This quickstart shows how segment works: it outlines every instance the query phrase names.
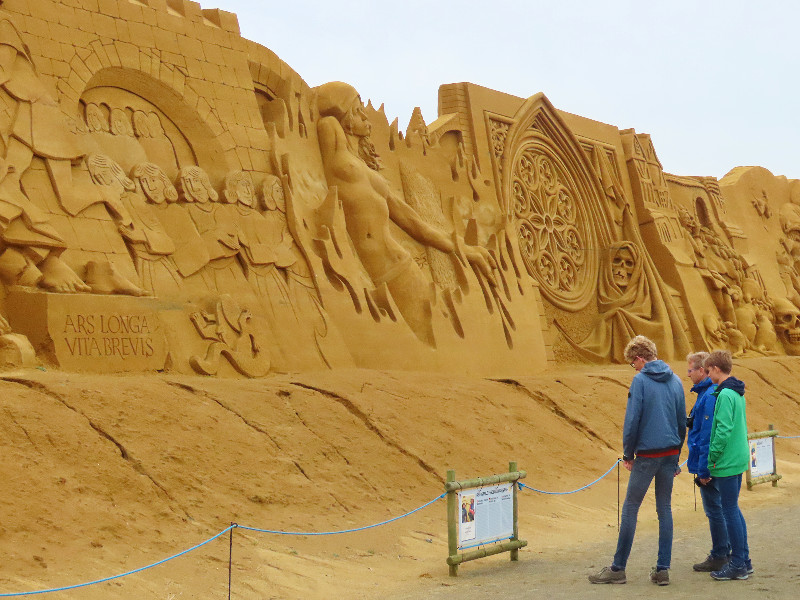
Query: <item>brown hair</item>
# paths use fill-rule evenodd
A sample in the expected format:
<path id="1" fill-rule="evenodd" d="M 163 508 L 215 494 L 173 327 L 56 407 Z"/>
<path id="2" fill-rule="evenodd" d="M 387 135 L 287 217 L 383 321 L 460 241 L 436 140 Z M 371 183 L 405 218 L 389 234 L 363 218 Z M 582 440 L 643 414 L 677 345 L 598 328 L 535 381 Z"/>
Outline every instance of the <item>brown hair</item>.
<path id="1" fill-rule="evenodd" d="M 716 350 L 711 352 L 704 362 L 704 368 L 708 369 L 713 366 L 718 368 L 725 374 L 730 374 L 732 370 L 732 357 L 730 351 L 726 350 Z"/>
<path id="2" fill-rule="evenodd" d="M 625 348 L 624 353 L 625 360 L 630 363 L 634 361 L 639 356 L 647 362 L 657 359 L 657 351 L 655 343 L 644 336 L 638 335 L 631 339 Z"/>

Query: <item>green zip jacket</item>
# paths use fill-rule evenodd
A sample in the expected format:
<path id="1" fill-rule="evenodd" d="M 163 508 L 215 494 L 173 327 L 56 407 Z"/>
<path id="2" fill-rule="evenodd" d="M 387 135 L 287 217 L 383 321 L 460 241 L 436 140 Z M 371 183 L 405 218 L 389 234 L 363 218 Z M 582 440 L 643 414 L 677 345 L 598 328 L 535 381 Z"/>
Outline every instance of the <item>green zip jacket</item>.
<path id="1" fill-rule="evenodd" d="M 740 474 L 748 470 L 749 460 L 749 445 L 747 437 L 746 406 L 744 396 L 744 383 L 734 377 L 730 377 L 721 383 L 714 393 L 717 398 L 712 425 L 708 458 L 709 471 L 713 477 L 726 477 Z"/>

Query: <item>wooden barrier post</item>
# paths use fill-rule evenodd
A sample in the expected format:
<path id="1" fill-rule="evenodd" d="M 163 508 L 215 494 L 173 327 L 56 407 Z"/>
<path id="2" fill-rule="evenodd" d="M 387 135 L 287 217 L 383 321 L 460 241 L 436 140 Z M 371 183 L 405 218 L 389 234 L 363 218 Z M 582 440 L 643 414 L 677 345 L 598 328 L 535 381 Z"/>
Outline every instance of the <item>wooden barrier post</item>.
<path id="1" fill-rule="evenodd" d="M 773 441 L 773 473 L 777 475 L 776 453 L 774 443 Z M 772 487 L 777 487 L 778 483 L 778 479 L 780 479 L 780 475 L 776 478 L 772 480 Z M 775 430 L 774 424 L 769 424 L 768 429 L 776 432 L 775 439 L 777 438 L 777 430 Z"/>
<path id="2" fill-rule="evenodd" d="M 517 481 L 512 482 L 513 504 L 512 514 L 513 520 L 513 533 L 511 541 L 518 541 L 518 507 L 517 498 L 518 490 Z M 510 551 L 510 561 L 518 561 L 519 548 L 515 548 Z M 512 460 L 509 464 L 509 473 L 517 473 L 517 462 Z"/>
<path id="3" fill-rule="evenodd" d="M 448 534 L 448 552 L 449 556 L 455 556 L 458 552 L 458 525 L 457 520 L 458 516 L 457 505 L 457 488 L 447 489 L 447 512 Z M 458 575 L 458 564 L 452 564 L 448 562 L 449 568 L 449 574 L 452 578 Z M 455 483 L 455 470 L 447 470 L 446 483 Z"/>

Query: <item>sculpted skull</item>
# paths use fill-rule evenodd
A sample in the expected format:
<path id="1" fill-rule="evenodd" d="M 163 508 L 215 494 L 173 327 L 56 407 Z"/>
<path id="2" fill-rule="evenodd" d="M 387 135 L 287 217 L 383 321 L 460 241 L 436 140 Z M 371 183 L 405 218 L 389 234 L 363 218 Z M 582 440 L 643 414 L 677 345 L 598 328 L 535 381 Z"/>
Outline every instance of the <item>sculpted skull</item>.
<path id="1" fill-rule="evenodd" d="M 794 355 L 800 355 L 800 310 L 795 305 L 785 298 L 781 298 L 774 301 L 775 329 L 779 339 L 782 343 L 787 354 Z"/>
<path id="2" fill-rule="evenodd" d="M 616 254 L 612 261 L 612 278 L 614 282 L 619 288 L 624 289 L 628 286 L 635 267 L 635 260 L 629 248 L 621 248 Z"/>

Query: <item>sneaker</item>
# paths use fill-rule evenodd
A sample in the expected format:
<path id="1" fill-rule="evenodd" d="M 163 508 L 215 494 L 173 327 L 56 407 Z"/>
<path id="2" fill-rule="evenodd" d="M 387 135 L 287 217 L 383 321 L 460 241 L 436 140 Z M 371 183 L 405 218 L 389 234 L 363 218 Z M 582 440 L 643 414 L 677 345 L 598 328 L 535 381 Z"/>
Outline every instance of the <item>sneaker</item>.
<path id="1" fill-rule="evenodd" d="M 751 559 L 747 559 L 745 563 L 745 567 L 748 575 L 752 574 L 754 573 L 754 569 L 752 565 Z"/>
<path id="2" fill-rule="evenodd" d="M 597 584 L 604 584 L 608 583 L 613 584 L 625 584 L 627 580 L 625 570 L 614 571 L 609 567 L 604 567 L 601 571 L 596 574 L 587 576 L 590 583 Z"/>
<path id="3" fill-rule="evenodd" d="M 659 570 L 655 567 L 652 567 L 650 574 L 650 578 L 651 582 L 660 586 L 664 586 L 669 585 L 669 572 L 667 569 Z"/>
<path id="4" fill-rule="evenodd" d="M 727 556 L 715 558 L 710 555 L 709 554 L 704 561 L 693 565 L 693 570 L 699 572 L 708 572 L 717 571 L 723 568 L 727 564 L 729 560 Z"/>
<path id="5" fill-rule="evenodd" d="M 748 579 L 749 575 L 747 571 L 747 567 L 745 566 L 738 568 L 733 567 L 730 562 L 717 571 L 713 571 L 709 574 L 713 579 L 722 581 L 729 580 L 744 580 Z"/>

